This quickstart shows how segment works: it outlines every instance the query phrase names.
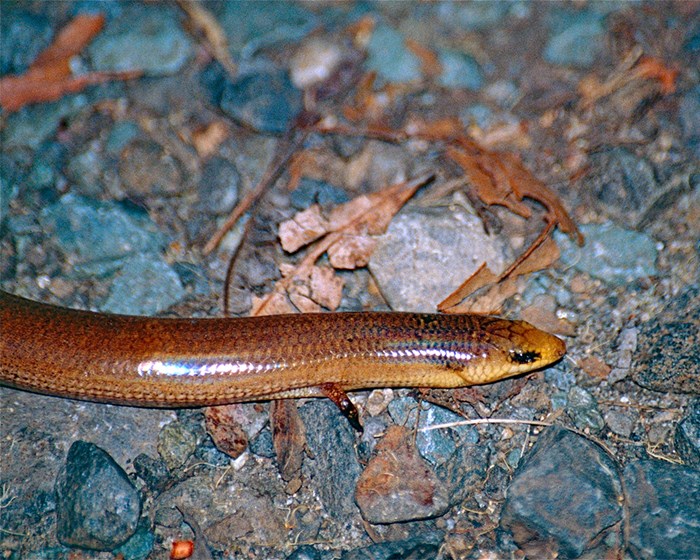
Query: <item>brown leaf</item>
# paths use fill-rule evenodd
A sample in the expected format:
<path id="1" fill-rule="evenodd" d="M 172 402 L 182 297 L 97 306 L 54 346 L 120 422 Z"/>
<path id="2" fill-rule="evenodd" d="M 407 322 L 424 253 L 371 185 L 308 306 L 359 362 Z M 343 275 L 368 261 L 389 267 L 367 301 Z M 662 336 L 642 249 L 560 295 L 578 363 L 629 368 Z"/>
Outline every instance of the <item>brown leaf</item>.
<path id="1" fill-rule="evenodd" d="M 279 229 L 279 236 L 283 249 L 288 252 L 293 252 L 322 236 L 330 230 L 331 224 L 323 217 L 319 206 L 315 204 L 309 208 L 296 214 L 293 218 L 280 224 Z"/>
<path id="2" fill-rule="evenodd" d="M 199 2 L 195 0 L 177 0 L 178 6 L 188 15 L 192 27 L 203 35 L 207 49 L 214 58 L 224 67 L 231 78 L 235 78 L 238 72 L 237 67 L 230 54 L 228 42 L 225 32 L 212 13 L 208 10 Z"/>
<path id="3" fill-rule="evenodd" d="M 330 263 L 334 268 L 339 269 L 353 270 L 359 267 L 363 267 L 367 265 L 377 243 L 376 239 L 367 235 L 352 235 L 348 234 L 343 236 L 327 250 Z"/>
<path id="4" fill-rule="evenodd" d="M 587 356 L 589 357 L 582 358 L 578 360 L 578 366 L 590 376 L 601 379 L 605 379 L 613 369 L 600 358 L 596 356 Z"/>
<path id="5" fill-rule="evenodd" d="M 416 41 L 408 37 L 405 41 L 406 46 L 411 52 L 417 56 L 421 64 L 421 70 L 424 75 L 429 78 L 436 78 L 441 74 L 443 69 L 435 52 Z"/>
<path id="6" fill-rule="evenodd" d="M 205 407 L 205 421 L 207 430 L 217 448 L 224 453 L 235 459 L 244 453 L 248 445 L 248 439 L 246 434 L 241 425 L 237 420 L 236 405 Z"/>
<path id="7" fill-rule="evenodd" d="M 287 483 L 299 477 L 306 443 L 303 423 L 297 411 L 296 402 L 288 400 L 276 400 L 271 403 L 272 433 L 274 447 L 281 476 Z"/>
<path id="8" fill-rule="evenodd" d="M 340 304 L 342 297 L 342 291 L 344 283 L 343 279 L 337 276 L 332 268 L 328 267 L 320 267 L 314 266 L 311 272 L 310 278 L 311 298 L 316 302 L 333 312 Z"/>
<path id="9" fill-rule="evenodd" d="M 70 59 L 81 51 L 104 26 L 104 15 L 79 14 L 59 32 L 50 46 L 39 54 L 25 74 L 18 76 L 7 76 L 0 79 L 0 104 L 7 112 L 14 112 L 29 104 L 56 100 L 67 94 L 78 92 L 89 86 L 114 79 L 131 79 L 141 75 L 141 71 L 113 72 L 94 72 L 72 77 Z"/>

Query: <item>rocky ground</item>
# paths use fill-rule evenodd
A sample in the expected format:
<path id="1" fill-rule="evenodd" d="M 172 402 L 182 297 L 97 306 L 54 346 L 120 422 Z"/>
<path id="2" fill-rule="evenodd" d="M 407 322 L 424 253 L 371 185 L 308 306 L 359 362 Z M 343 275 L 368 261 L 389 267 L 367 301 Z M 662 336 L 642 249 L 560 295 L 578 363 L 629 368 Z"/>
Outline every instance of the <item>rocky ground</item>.
<path id="1" fill-rule="evenodd" d="M 567 210 L 585 238 L 583 248 L 561 230 L 553 233 L 559 251 L 538 272 L 518 277 L 496 306 L 503 316 L 525 318 L 567 340 L 567 358 L 541 372 L 468 391 L 375 390 L 353 394 L 366 430 L 356 433 L 330 402 L 312 399 L 296 403 L 305 435 L 296 470 L 284 470 L 265 403 L 239 405 L 221 413 L 248 445 L 224 454 L 225 431 L 201 410 L 151 410 L 80 402 L 0 388 L 0 548 L 4 558 L 166 558 L 193 543 L 192 558 L 348 559 L 449 558 L 700 558 L 700 168 L 700 4 L 696 2 L 205 2 L 205 23 L 196 3 L 59 1 L 0 4 L 1 75 L 21 77 L 32 86 L 13 97 L 0 84 L 0 287 L 6 291 L 69 307 L 143 315 L 220 316 L 229 261 L 240 244 L 227 301 L 229 312 L 246 316 L 307 253 L 281 249 L 278 225 L 317 203 L 326 215 L 337 206 L 425 174 L 436 176 L 395 215 L 386 233 L 370 232 L 365 261 L 341 268 L 330 254 L 320 258 L 318 272 L 337 293 L 337 299 L 287 291 L 298 308 L 431 311 L 485 261 L 499 272 L 524 251 L 552 215 L 536 195 L 524 201 L 531 218 L 487 201 L 463 163 L 449 156 L 457 123 L 491 178 L 514 154 Z M 29 67 L 67 25 L 84 15 L 97 29 L 83 47 L 31 83 Z M 212 251 L 204 250 L 231 211 L 287 150 L 300 157 L 281 159 L 280 176 Z M 506 170 L 493 181 L 509 183 L 511 201 L 528 176 Z M 51 88 L 60 91 L 55 101 L 36 97 Z"/>

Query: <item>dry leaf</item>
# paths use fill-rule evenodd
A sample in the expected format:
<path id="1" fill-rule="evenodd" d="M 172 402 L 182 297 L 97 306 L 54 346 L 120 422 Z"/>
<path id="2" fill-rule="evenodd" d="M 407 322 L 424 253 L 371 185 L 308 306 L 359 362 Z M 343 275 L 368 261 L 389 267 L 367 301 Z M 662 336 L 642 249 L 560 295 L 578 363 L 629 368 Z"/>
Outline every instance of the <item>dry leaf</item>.
<path id="1" fill-rule="evenodd" d="M 320 208 L 316 203 L 309 208 L 296 214 L 293 218 L 280 224 L 279 229 L 279 237 L 284 250 L 291 253 L 319 238 L 329 231 L 330 225 L 328 221 L 322 216 Z"/>
<path id="2" fill-rule="evenodd" d="M 593 356 L 589 356 L 578 360 L 578 366 L 591 377 L 595 377 L 601 379 L 607 378 L 612 369 L 611 367 L 600 358 Z"/>
<path id="3" fill-rule="evenodd" d="M 377 245 L 377 240 L 369 235 L 355 235 L 349 234 L 343 236 L 328 249 L 328 254 L 329 260 L 332 266 L 337 269 L 353 270 L 357 268 L 366 266 Z"/>
<path id="4" fill-rule="evenodd" d="M 235 459 L 244 453 L 248 445 L 248 439 L 246 434 L 242 427 L 236 418 L 236 405 L 227 405 L 225 406 L 217 406 L 205 408 L 205 417 L 206 429 L 218 449 L 224 453 Z"/>
<path id="5" fill-rule="evenodd" d="M 102 28 L 104 24 L 104 15 L 79 14 L 57 34 L 51 45 L 42 51 L 26 72 L 19 76 L 7 76 L 0 79 L 0 105 L 8 112 L 14 112 L 29 104 L 57 100 L 67 94 L 78 92 L 89 86 L 114 79 L 131 79 L 141 75 L 141 71 L 111 72 L 93 72 L 73 77 L 70 65 L 71 58 L 79 54 Z"/>
<path id="6" fill-rule="evenodd" d="M 332 311 L 339 307 L 342 297 L 342 291 L 344 284 L 343 279 L 337 276 L 332 268 L 328 267 L 320 267 L 314 266 L 311 272 L 310 279 L 311 298 L 324 307 Z"/>
<path id="7" fill-rule="evenodd" d="M 271 428 L 275 452 L 281 476 L 287 483 L 300 476 L 303 454 L 306 444 L 303 422 L 298 414 L 295 401 L 287 400 L 276 400 L 271 403 L 271 413 L 272 423 Z"/>
<path id="8" fill-rule="evenodd" d="M 441 74 L 443 70 L 436 53 L 432 50 L 422 45 L 418 42 L 408 37 L 405 41 L 406 46 L 411 52 L 417 56 L 420 61 L 422 74 L 431 79 L 437 78 Z"/>

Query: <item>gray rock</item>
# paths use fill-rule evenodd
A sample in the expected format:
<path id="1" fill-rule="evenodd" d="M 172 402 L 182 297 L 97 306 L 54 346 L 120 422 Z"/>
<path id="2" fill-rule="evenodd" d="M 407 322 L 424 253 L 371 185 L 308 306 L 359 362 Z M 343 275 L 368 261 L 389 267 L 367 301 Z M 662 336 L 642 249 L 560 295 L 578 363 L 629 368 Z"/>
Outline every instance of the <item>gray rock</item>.
<path id="1" fill-rule="evenodd" d="M 177 469 L 187 462 L 189 458 L 194 452 L 198 442 L 195 434 L 184 424 L 180 422 L 172 422 L 163 427 L 158 439 L 158 452 L 165 465 L 171 472 Z"/>
<path id="2" fill-rule="evenodd" d="M 573 558 L 578 557 L 621 519 L 622 511 L 619 502 L 621 488 L 614 463 L 599 447 L 584 438 L 557 427 L 551 427 L 541 434 L 536 444 L 515 474 L 509 489 L 502 515 L 502 526 L 511 532 L 516 543 L 536 558 L 545 548 L 564 557 Z"/>
<path id="3" fill-rule="evenodd" d="M 126 474 L 107 453 L 95 445 L 82 441 L 76 441 L 69 450 L 64 470 L 59 474 L 56 484 L 57 506 L 57 538 L 63 545 L 98 550 L 110 550 L 122 544 L 135 533 L 141 509 L 141 503 L 138 493 Z"/>
<path id="4" fill-rule="evenodd" d="M 360 474 L 361 469 L 354 450 L 354 434 L 347 420 L 343 418 L 335 405 L 329 401 L 321 400 L 313 400 L 300 408 L 299 412 L 306 428 L 306 439 L 314 459 L 303 461 L 303 471 L 307 480 L 312 481 L 328 514 L 337 519 L 344 519 L 357 513 L 357 507 L 353 500 L 353 490 Z"/>
<path id="5" fill-rule="evenodd" d="M 439 61 L 442 67 L 442 72 L 439 78 L 439 83 L 445 87 L 458 88 L 464 88 L 472 90 L 478 90 L 483 84 L 484 80 L 482 72 L 479 66 L 473 57 L 459 52 L 447 50 L 443 50 L 438 53 Z"/>
<path id="6" fill-rule="evenodd" d="M 700 399 L 695 399 L 691 404 L 687 414 L 677 425 L 674 436 L 675 449 L 687 465 L 700 468 Z"/>
<path id="7" fill-rule="evenodd" d="M 136 253 L 158 253 L 165 244 L 165 239 L 146 214 L 134 211 L 114 202 L 103 202 L 79 196 L 69 193 L 41 213 L 39 220 L 47 235 L 52 235 L 73 266 L 73 273 L 79 277 L 103 276 L 119 268 L 125 258 Z"/>
<path id="8" fill-rule="evenodd" d="M 376 71 L 378 75 L 391 82 L 407 82 L 420 79 L 421 75 L 420 63 L 417 57 L 407 49 L 403 35 L 398 31 L 384 24 L 378 24 L 373 33 L 367 48 L 368 58 L 366 63 L 367 69 Z"/>
<path id="9" fill-rule="evenodd" d="M 15 7 L 9 3 L 3 6 L 3 16 L 0 22 L 0 75 L 19 74 L 24 73 L 42 49 L 48 47 L 54 31 L 50 21 L 46 16 Z"/>
<path id="10" fill-rule="evenodd" d="M 100 308 L 103 312 L 151 316 L 159 313 L 178 302 L 185 296 L 185 291 L 178 275 L 159 253 L 146 253 L 132 256 L 124 262 L 118 275 L 111 284 L 109 296 Z"/>
<path id="11" fill-rule="evenodd" d="M 596 56 L 604 49 L 604 29 L 597 16 L 589 12 L 563 13 L 556 27 L 559 27 L 549 39 L 543 53 L 544 59 L 553 64 L 562 65 L 568 65 L 583 68 L 590 66 L 595 60 Z"/>
<path id="12" fill-rule="evenodd" d="M 398 311 L 411 311 L 434 312 L 437 304 L 453 291 L 485 261 L 495 272 L 500 272 L 504 266 L 505 247 L 497 237 L 487 235 L 484 231 L 482 222 L 476 217 L 456 207 L 453 211 L 409 210 L 399 213 L 392 221 L 386 233 L 378 239 L 378 243 L 369 263 L 370 270 L 391 308 Z M 431 282 L 417 282 L 413 280 L 428 274 Z"/>
<path id="13" fill-rule="evenodd" d="M 555 238 L 562 252 L 561 260 L 565 264 L 614 286 L 621 286 L 640 278 L 645 278 L 657 275 L 656 261 L 658 252 L 655 241 L 646 234 L 625 229 L 610 223 L 604 224 L 584 224 L 579 229 L 586 239 L 584 247 L 579 247 L 570 241 L 569 238 L 559 232 L 555 233 Z"/>
<path id="14" fill-rule="evenodd" d="M 193 55 L 194 51 L 190 38 L 180 27 L 178 12 L 168 6 L 138 6 L 126 8 L 117 19 L 108 22 L 104 31 L 97 36 L 87 50 L 97 71 L 117 71 L 142 70 L 147 76 L 163 76 L 177 73 Z"/>
<path id="15" fill-rule="evenodd" d="M 221 109 L 232 118 L 260 132 L 275 133 L 283 133 L 289 129 L 302 108 L 302 96 L 301 91 L 295 88 L 286 72 L 271 70 L 239 76 L 234 82 L 225 81 L 221 95 L 220 102 Z"/>
<path id="16" fill-rule="evenodd" d="M 379 543 L 363 548 L 344 552 L 339 559 L 343 560 L 431 560 L 437 558 L 440 549 L 440 545 L 443 538 L 443 533 L 437 531 L 427 533 L 408 539 L 399 541 Z"/>
<path id="17" fill-rule="evenodd" d="M 631 551 L 636 559 L 649 560 L 661 558 L 674 559 L 700 559 L 700 470 L 657 460 L 643 460 L 628 464 L 624 472 L 624 477 L 630 518 L 629 523 L 630 531 L 629 538 Z"/>
<path id="18" fill-rule="evenodd" d="M 581 430 L 589 429 L 592 433 L 599 433 L 603 428 L 605 423 L 599 410 L 598 405 L 593 395 L 584 389 L 574 385 L 569 391 L 567 399 L 567 411 L 577 428 Z"/>
<path id="19" fill-rule="evenodd" d="M 700 288 L 696 285 L 691 286 L 672 301 L 667 308 L 639 327 L 637 352 L 634 356 L 631 371 L 631 378 L 638 384 L 652 390 L 666 392 L 670 391 L 696 394 L 700 395 L 700 311 Z"/>

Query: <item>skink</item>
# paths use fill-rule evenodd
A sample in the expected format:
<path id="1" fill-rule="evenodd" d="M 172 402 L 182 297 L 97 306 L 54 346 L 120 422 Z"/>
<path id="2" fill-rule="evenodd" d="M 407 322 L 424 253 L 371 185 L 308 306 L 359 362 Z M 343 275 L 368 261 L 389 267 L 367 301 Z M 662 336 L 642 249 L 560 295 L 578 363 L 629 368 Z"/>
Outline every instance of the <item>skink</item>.
<path id="1" fill-rule="evenodd" d="M 189 407 L 284 398 L 330 396 L 340 407 L 347 391 L 383 387 L 453 388 L 487 383 L 546 366 L 564 356 L 565 346 L 561 340 L 524 322 L 479 315 L 451 315 L 383 312 L 302 314 L 238 318 L 178 319 L 114 315 L 74 310 L 35 302 L 0 291 L 0 384 L 45 394 L 108 403 L 148 407 Z"/>

